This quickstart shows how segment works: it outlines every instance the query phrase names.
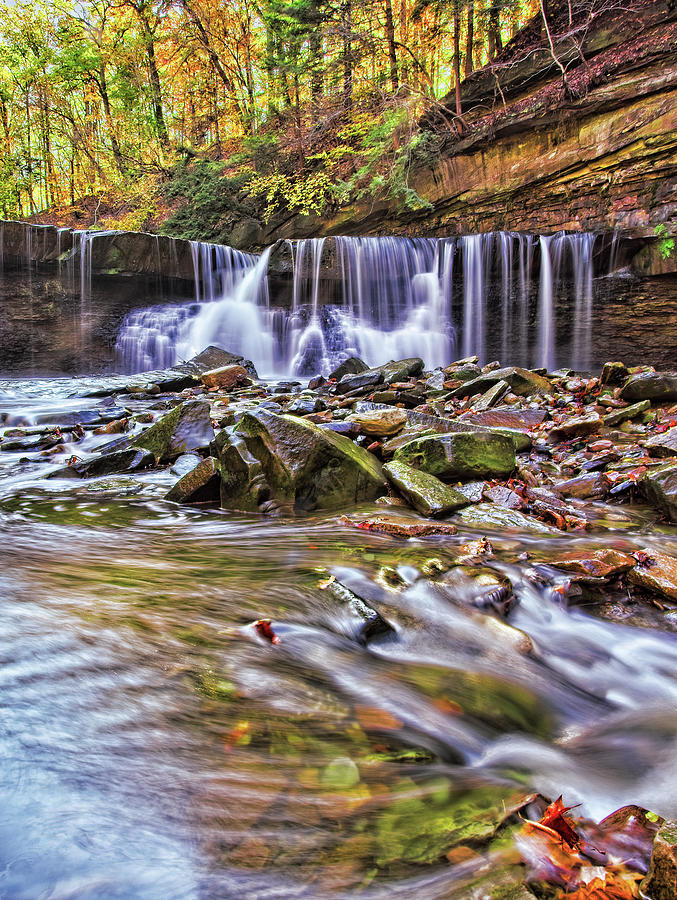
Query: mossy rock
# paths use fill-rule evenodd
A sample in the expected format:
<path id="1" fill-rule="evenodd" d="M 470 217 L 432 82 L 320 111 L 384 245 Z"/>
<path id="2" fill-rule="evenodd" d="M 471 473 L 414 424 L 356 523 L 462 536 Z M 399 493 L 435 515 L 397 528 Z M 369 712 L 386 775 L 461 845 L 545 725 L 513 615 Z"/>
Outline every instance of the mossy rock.
<path id="1" fill-rule="evenodd" d="M 206 448 L 215 437 L 211 421 L 209 404 L 203 401 L 191 400 L 179 405 L 149 428 L 133 439 L 134 445 L 152 452 L 158 462 L 167 462 L 188 451 Z"/>
<path id="2" fill-rule="evenodd" d="M 260 409 L 243 415 L 237 427 L 249 451 L 261 464 L 273 498 L 291 503 L 299 510 L 328 509 L 350 506 L 368 500 L 373 500 L 383 492 L 385 480 L 380 463 L 371 453 L 355 445 L 349 438 L 321 428 L 313 423 L 290 416 L 277 414 Z"/>
<path id="3" fill-rule="evenodd" d="M 445 481 L 473 479 L 508 475 L 515 468 L 516 462 L 514 443 L 511 438 L 501 434 L 477 432 L 461 432 L 418 438 L 399 448 L 395 454 L 395 460 L 407 464 L 437 477 Z"/>

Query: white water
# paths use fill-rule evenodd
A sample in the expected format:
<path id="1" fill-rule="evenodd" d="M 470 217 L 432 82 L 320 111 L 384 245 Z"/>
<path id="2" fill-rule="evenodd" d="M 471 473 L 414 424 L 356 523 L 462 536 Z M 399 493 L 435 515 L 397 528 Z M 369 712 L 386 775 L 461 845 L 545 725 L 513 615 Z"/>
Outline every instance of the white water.
<path id="1" fill-rule="evenodd" d="M 116 349 L 119 366 L 129 372 L 175 364 L 214 343 L 253 361 L 261 374 L 284 373 L 307 376 L 327 371 L 349 355 L 357 355 L 373 366 L 394 357 L 421 356 L 429 368 L 446 365 L 457 355 L 478 355 L 482 363 L 499 356 L 504 362 L 551 368 L 567 362 L 582 370 L 590 367 L 593 349 L 590 332 L 594 289 L 594 234 L 531 236 L 507 231 L 457 238 L 319 238 L 287 243 L 272 264 L 270 248 L 260 258 L 215 245 L 192 242 L 196 303 L 158 305 L 129 313 L 120 329 Z M 284 265 L 286 252 L 290 263 L 285 287 Z M 273 275 L 276 293 L 270 296 L 269 281 Z"/>

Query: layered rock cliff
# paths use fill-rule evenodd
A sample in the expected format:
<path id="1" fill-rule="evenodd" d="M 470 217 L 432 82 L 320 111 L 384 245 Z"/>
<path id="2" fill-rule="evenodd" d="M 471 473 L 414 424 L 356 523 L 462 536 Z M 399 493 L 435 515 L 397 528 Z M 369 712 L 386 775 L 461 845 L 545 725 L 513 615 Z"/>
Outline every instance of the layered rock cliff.
<path id="1" fill-rule="evenodd" d="M 421 125 L 436 137 L 436 158 L 412 172 L 410 185 L 428 205 L 417 210 L 395 210 L 386 203 L 350 208 L 328 222 L 292 220 L 274 235 L 396 233 L 453 234 L 501 229 L 547 232 L 559 230 L 619 230 L 624 238 L 635 242 L 635 270 L 648 274 L 674 270 L 677 253 L 664 262 L 657 251 L 656 225 L 665 225 L 669 234 L 677 229 L 677 7 L 672 0 L 632 0 L 623 6 L 609 3 L 580 5 L 573 23 L 568 22 L 568 7 L 549 12 L 552 52 L 542 19 L 538 17 L 511 42 L 494 64 L 473 74 L 462 85 L 462 118 L 457 118 L 452 96 L 425 117 Z"/>

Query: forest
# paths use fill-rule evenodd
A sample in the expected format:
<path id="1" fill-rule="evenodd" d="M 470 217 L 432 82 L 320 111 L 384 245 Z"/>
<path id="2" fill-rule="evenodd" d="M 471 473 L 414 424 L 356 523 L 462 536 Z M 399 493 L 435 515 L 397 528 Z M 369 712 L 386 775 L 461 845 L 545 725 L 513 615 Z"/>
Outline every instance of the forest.
<path id="1" fill-rule="evenodd" d="M 207 183 L 207 200 L 214 200 L 214 180 L 229 175 L 229 197 L 221 197 L 221 204 L 256 204 L 268 216 L 280 204 L 293 211 L 316 212 L 362 196 L 391 195 L 414 207 L 420 200 L 406 183 L 411 161 L 436 151 L 434 137 L 418 128 L 419 118 L 455 91 L 458 130 L 463 127 L 459 83 L 477 69 L 496 62 L 511 37 L 534 16 L 550 38 L 549 19 L 559 16 L 533 0 L 242 0 L 226 3 L 203 0 L 108 0 L 5 3 L 0 26 L 0 212 L 4 218 L 26 218 L 91 197 L 95 225 L 136 229 L 151 227 L 175 194 Z M 597 11 L 588 1 L 573 19 L 570 4 L 562 26 L 576 39 Z M 171 185 L 158 195 L 157 184 Z"/>

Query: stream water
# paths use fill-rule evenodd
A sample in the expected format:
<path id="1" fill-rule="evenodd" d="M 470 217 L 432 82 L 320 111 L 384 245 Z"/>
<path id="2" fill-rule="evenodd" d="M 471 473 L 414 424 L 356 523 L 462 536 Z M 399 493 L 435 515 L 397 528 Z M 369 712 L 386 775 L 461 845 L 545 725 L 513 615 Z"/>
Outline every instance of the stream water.
<path id="1" fill-rule="evenodd" d="M 454 536 L 403 540 L 353 529 L 333 515 L 271 521 L 222 511 L 185 509 L 160 499 L 177 476 L 166 471 L 81 482 L 43 477 L 70 453 L 68 445 L 57 455 L 0 453 L 0 690 L 0 896 L 4 898 L 335 898 L 451 898 L 478 863 L 426 865 L 447 852 L 439 843 L 440 823 L 462 836 L 531 790 L 583 804 L 581 812 L 596 818 L 632 802 L 665 816 L 677 816 L 677 616 L 643 610 L 628 618 L 562 602 L 555 571 L 542 563 L 564 547 L 656 548 L 677 556 L 677 528 L 656 525 L 656 513 L 641 507 L 598 507 L 594 531 L 577 537 L 495 532 L 492 569 L 511 578 L 519 602 L 505 623 L 468 606 L 428 575 L 431 558 L 450 563 L 461 544 L 480 536 L 464 527 Z M 0 408 L 8 425 L 50 421 L 69 409 L 92 408 L 91 379 L 1 381 Z M 355 640 L 352 623 L 320 583 L 331 575 L 376 606 L 396 628 L 395 638 L 362 646 Z M 271 645 L 245 624 L 270 617 L 280 643 Z M 397 587 L 382 572 L 385 565 L 400 575 Z M 88 447 L 108 437 L 88 435 Z"/>

